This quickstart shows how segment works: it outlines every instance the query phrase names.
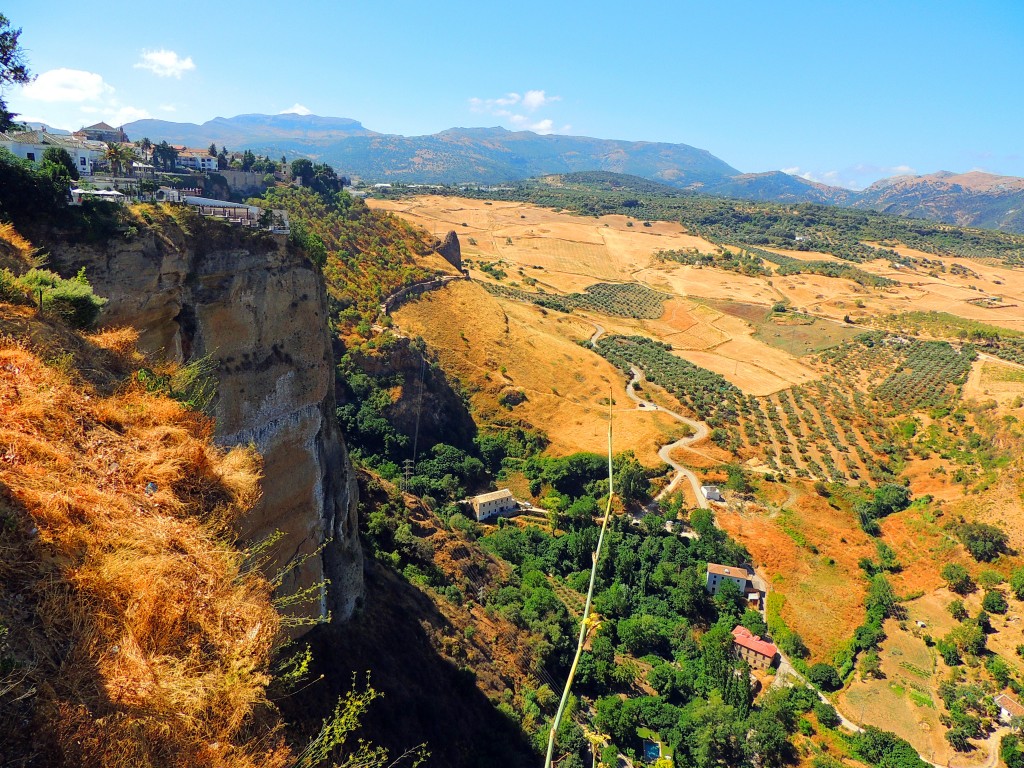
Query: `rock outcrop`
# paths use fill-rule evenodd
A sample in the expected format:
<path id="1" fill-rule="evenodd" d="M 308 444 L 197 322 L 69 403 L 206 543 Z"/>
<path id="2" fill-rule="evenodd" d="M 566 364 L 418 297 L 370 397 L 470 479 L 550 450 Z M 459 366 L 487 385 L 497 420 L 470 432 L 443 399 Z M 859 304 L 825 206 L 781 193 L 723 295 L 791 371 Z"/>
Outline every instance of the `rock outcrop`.
<path id="1" fill-rule="evenodd" d="M 461 246 L 456 231 L 449 231 L 442 242 L 436 246 L 437 253 L 457 269 L 462 271 Z"/>
<path id="2" fill-rule="evenodd" d="M 111 240 L 98 245 L 50 243 L 51 265 L 64 274 L 84 268 L 97 293 L 109 299 L 101 322 L 137 327 L 142 350 L 184 362 L 208 355 L 217 363 L 218 397 L 215 408 L 217 441 L 225 445 L 254 444 L 264 458 L 263 498 L 238 531 L 244 540 L 260 541 L 280 530 L 284 535 L 271 553 L 270 572 L 287 571 L 280 591 L 287 595 L 322 583 L 318 600 L 295 611 L 306 617 L 331 613 L 335 621 L 349 618 L 363 593 L 363 574 L 356 513 L 358 485 L 335 419 L 334 367 L 327 321 L 327 298 L 321 275 L 305 255 L 286 244 L 283 236 L 247 232 L 219 221 L 189 220 L 190 235 L 176 224 L 141 231 L 129 241 Z"/>

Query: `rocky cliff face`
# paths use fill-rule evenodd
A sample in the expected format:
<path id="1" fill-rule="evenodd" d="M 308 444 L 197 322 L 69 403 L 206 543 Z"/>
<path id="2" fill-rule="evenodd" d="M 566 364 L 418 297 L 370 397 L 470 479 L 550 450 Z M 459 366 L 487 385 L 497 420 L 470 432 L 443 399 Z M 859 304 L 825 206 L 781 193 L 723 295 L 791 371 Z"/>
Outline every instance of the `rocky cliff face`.
<path id="1" fill-rule="evenodd" d="M 264 457 L 263 498 L 239 532 L 245 540 L 260 540 L 280 530 L 285 535 L 272 551 L 271 572 L 290 568 L 280 590 L 286 595 L 329 580 L 313 603 L 296 611 L 305 616 L 331 614 L 336 621 L 349 618 L 362 594 L 362 561 L 356 515 L 358 489 L 342 436 L 336 427 L 333 360 L 327 322 L 327 300 L 321 276 L 305 255 L 290 248 L 281 236 L 248 233 L 224 223 L 197 219 L 187 222 L 191 235 L 174 223 L 142 231 L 130 241 L 108 241 L 96 246 L 51 243 L 51 265 L 61 272 L 74 272 L 83 265 L 97 293 L 110 299 L 101 322 L 136 326 L 142 350 L 185 361 L 209 354 L 217 363 L 216 437 L 224 445 L 253 443 Z"/>

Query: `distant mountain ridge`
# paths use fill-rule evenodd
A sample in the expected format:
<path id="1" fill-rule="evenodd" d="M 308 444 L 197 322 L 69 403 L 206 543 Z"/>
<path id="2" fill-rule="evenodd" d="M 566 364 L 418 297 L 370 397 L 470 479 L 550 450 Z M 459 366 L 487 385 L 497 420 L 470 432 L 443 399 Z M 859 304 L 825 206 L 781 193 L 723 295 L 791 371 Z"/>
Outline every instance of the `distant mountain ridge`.
<path id="1" fill-rule="evenodd" d="M 742 173 L 708 151 L 683 144 L 615 140 L 490 128 L 453 128 L 431 135 L 409 137 L 375 132 L 353 119 L 293 114 L 266 115 L 249 114 L 228 118 L 218 117 L 199 125 L 150 119 L 137 121 L 123 126 L 130 137 L 203 148 L 212 143 L 237 150 L 246 149 L 273 157 L 306 157 L 333 165 L 347 175 L 375 181 L 452 184 L 457 183 L 497 184 L 546 175 L 596 171 L 633 175 L 695 193 L 764 201 L 836 205 L 869 209 L 963 225 L 1024 232 L 1024 179 L 974 172 L 962 174 L 943 172 L 922 176 L 904 176 L 881 180 L 862 192 L 822 184 L 778 171 Z"/>
<path id="2" fill-rule="evenodd" d="M 1024 232 L 1024 178 L 995 175 L 977 171 L 961 174 L 941 171 L 930 175 L 892 177 L 874 183 L 858 195 L 853 207 L 864 208 L 911 217 L 932 219 L 960 225 L 1020 232 Z"/>

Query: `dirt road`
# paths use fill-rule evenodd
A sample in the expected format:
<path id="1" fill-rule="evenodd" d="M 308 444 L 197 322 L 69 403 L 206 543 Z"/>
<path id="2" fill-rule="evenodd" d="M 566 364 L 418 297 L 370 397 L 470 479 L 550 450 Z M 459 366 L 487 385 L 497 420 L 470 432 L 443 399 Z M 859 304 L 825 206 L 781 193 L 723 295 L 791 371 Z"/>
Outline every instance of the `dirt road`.
<path id="1" fill-rule="evenodd" d="M 705 438 L 709 433 L 709 427 L 702 422 L 694 420 L 644 399 L 637 394 L 635 388 L 637 384 L 645 381 L 641 371 L 633 366 L 631 370 L 632 377 L 626 388 L 627 396 L 637 404 L 638 409 L 648 411 L 660 411 L 687 425 L 693 430 L 693 434 L 663 446 L 659 451 L 658 456 L 676 472 L 670 483 L 655 497 L 655 502 L 674 491 L 685 478 L 690 484 L 698 504 L 702 508 L 709 508 L 710 504 L 700 491 L 700 483 L 694 473 L 674 460 L 671 455 L 672 451 L 681 447 L 687 447 Z"/>

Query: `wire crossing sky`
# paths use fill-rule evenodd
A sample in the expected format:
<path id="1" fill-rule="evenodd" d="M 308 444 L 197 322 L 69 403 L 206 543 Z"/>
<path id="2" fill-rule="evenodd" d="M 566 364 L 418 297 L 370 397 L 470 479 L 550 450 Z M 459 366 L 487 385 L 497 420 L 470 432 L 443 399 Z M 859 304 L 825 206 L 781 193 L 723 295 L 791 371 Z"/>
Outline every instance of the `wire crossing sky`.
<path id="1" fill-rule="evenodd" d="M 243 6 L 216 7 L 189 0 L 151 7 L 114 0 L 104 5 L 9 0 L 3 12 L 23 31 L 22 40 L 36 82 L 7 92 L 11 108 L 25 118 L 72 130 L 101 120 L 116 125 L 143 117 L 200 123 L 217 116 L 294 111 L 357 119 L 374 131 L 420 136 L 455 126 L 492 126 L 607 138 L 684 143 L 706 149 L 742 171 L 782 170 L 832 184 L 859 187 L 891 174 L 973 170 L 1024 176 L 1024 2 L 1005 0 L 838 3 L 820 0 L 612 3 L 608 2 L 426 3 L 408 0 L 348 4 L 318 0 L 287 4 L 251 0 Z"/>

